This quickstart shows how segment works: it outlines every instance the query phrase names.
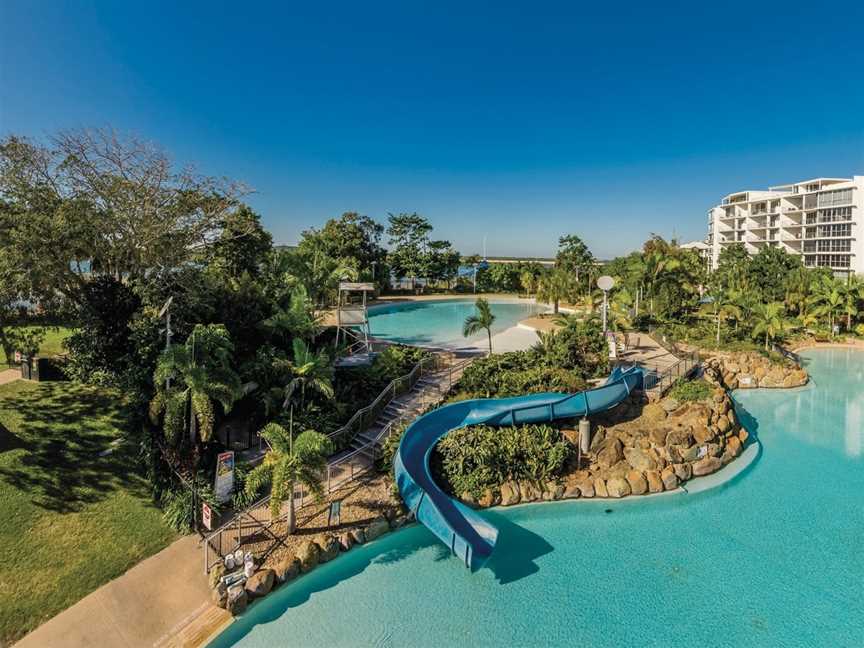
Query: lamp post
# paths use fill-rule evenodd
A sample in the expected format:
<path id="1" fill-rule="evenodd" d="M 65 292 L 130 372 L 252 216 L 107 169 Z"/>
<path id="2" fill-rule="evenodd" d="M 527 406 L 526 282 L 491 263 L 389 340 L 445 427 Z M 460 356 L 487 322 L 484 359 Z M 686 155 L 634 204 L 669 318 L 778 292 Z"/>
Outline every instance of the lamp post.
<path id="1" fill-rule="evenodd" d="M 608 291 L 614 287 L 615 283 L 614 279 L 609 276 L 605 275 L 598 278 L 597 285 L 603 292 L 602 328 L 604 335 L 607 331 L 608 315 Z"/>

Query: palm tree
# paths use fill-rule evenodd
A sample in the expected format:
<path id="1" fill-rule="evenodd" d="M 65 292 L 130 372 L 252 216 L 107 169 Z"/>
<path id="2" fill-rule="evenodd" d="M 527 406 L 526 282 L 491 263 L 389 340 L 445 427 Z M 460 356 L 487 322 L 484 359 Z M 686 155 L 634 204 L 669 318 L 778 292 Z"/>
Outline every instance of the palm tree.
<path id="1" fill-rule="evenodd" d="M 773 302 L 766 304 L 759 303 L 754 306 L 752 313 L 754 320 L 754 326 L 752 332 L 753 338 L 765 335 L 765 346 L 766 352 L 769 348 L 769 342 L 776 337 L 784 332 L 785 326 L 784 319 L 785 311 L 782 302 Z"/>
<path id="2" fill-rule="evenodd" d="M 496 318 L 494 314 L 491 312 L 491 308 L 487 300 L 481 297 L 476 300 L 475 304 L 477 312 L 467 317 L 463 325 L 463 336 L 468 337 L 476 334 L 483 330 L 487 332 L 489 348 L 489 353 L 492 354 L 492 347 L 491 328 Z"/>
<path id="3" fill-rule="evenodd" d="M 270 502 L 270 510 L 273 517 L 277 517 L 286 498 L 289 502 L 288 519 L 288 534 L 293 533 L 296 528 L 294 501 L 294 485 L 300 483 L 318 498 L 323 495 L 322 474 L 327 465 L 327 456 L 333 452 L 332 443 L 328 437 L 312 430 L 305 430 L 294 439 L 292 434 L 283 427 L 275 423 L 270 423 L 261 430 L 260 436 L 266 440 L 270 447 L 261 464 L 253 469 L 246 478 L 245 489 L 247 495 L 253 497 L 267 485 L 271 485 Z"/>
<path id="4" fill-rule="evenodd" d="M 838 282 L 832 278 L 824 278 L 813 286 L 813 293 L 811 297 L 811 302 L 815 307 L 813 311 L 815 315 L 827 317 L 828 322 L 828 326 L 831 332 L 831 336 L 834 337 L 834 329 L 835 317 L 838 313 L 842 313 L 845 301 L 844 295 Z"/>
<path id="5" fill-rule="evenodd" d="M 537 287 L 537 293 L 536 297 L 540 301 L 553 304 L 553 313 L 558 314 L 560 301 L 567 299 L 572 291 L 572 287 L 570 277 L 564 270 L 556 268 L 550 272 L 548 272 L 541 277 Z"/>
<path id="6" fill-rule="evenodd" d="M 739 322 L 742 318 L 742 311 L 734 297 L 726 293 L 720 293 L 712 303 L 703 305 L 700 311 L 703 315 L 709 316 L 716 319 L 716 343 L 720 345 L 721 327 L 722 323 L 729 319 L 733 319 Z"/>
<path id="7" fill-rule="evenodd" d="M 321 349 L 317 353 L 312 351 L 303 339 L 295 338 L 293 342 L 293 361 L 291 371 L 293 377 L 285 388 L 284 404 L 286 408 L 296 390 L 300 387 L 300 401 L 301 409 L 305 404 L 306 391 L 307 387 L 319 393 L 329 399 L 334 397 L 334 388 L 332 383 L 333 367 L 325 350 Z"/>
<path id="8" fill-rule="evenodd" d="M 259 327 L 270 334 L 282 339 L 286 340 L 296 336 L 308 338 L 314 338 L 320 318 L 315 314 L 305 286 L 301 284 L 294 287 L 292 291 L 288 308 L 278 310 L 270 317 L 260 322 Z"/>
<path id="9" fill-rule="evenodd" d="M 520 278 L 520 283 L 525 289 L 528 297 L 530 297 L 535 287 L 536 279 L 534 273 L 528 270 L 526 270 L 521 273 Z"/>
<path id="10" fill-rule="evenodd" d="M 864 283 L 857 276 L 853 275 L 847 279 L 847 282 L 840 285 L 840 291 L 843 298 L 843 312 L 846 316 L 846 330 L 851 332 L 852 326 L 852 318 L 858 316 L 859 312 L 859 303 L 864 297 Z"/>
<path id="11" fill-rule="evenodd" d="M 194 444 L 196 439 L 196 429 L 203 441 L 209 440 L 212 435 L 215 418 L 214 401 L 219 402 L 227 414 L 242 393 L 240 378 L 231 366 L 233 345 L 223 325 L 197 325 L 185 344 L 172 346 L 160 355 L 154 374 L 154 381 L 157 391 L 150 405 L 150 415 L 155 424 L 163 414 L 163 426 L 166 437 L 172 442 L 177 440 L 184 426 L 187 403 L 189 408 L 189 441 Z"/>

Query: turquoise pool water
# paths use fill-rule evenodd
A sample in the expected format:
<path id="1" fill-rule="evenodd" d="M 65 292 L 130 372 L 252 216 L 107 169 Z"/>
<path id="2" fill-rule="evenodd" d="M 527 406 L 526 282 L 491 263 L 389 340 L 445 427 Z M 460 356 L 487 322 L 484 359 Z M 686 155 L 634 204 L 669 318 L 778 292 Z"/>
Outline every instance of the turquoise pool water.
<path id="1" fill-rule="evenodd" d="M 438 346 L 464 346 L 469 343 L 486 342 L 486 332 L 467 340 L 462 335 L 462 326 L 467 317 L 476 312 L 474 298 L 466 299 L 401 303 L 370 308 L 369 315 L 371 332 L 374 337 L 399 343 Z M 496 319 L 492 329 L 493 335 L 516 325 L 519 321 L 539 312 L 545 312 L 547 308 L 528 301 L 517 302 L 491 300 L 490 305 Z"/>
<path id="2" fill-rule="evenodd" d="M 638 500 L 569 502 L 526 506 L 485 512 L 500 528 L 499 543 L 488 567 L 472 575 L 419 525 L 394 533 L 323 566 L 258 603 L 210 645 L 219 648 L 235 645 L 250 648 L 281 646 L 432 646 L 862 646 L 864 625 L 864 352 L 815 350 L 804 354 L 815 383 L 797 390 L 736 392 L 740 414 L 762 443 L 761 457 L 736 480 L 705 493 Z"/>

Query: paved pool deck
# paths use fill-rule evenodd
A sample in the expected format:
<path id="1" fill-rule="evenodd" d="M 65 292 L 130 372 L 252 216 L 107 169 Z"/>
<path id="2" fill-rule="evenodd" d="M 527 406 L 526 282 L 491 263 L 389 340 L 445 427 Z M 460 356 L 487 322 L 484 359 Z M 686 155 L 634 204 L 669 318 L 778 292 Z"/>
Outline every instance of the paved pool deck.
<path id="1" fill-rule="evenodd" d="M 229 613 L 212 606 L 207 581 L 203 574 L 203 549 L 196 534 L 179 539 L 158 553 L 143 561 L 116 579 L 104 585 L 34 630 L 15 644 L 16 648 L 143 648 L 196 645 L 202 644 L 183 630 L 204 614 L 212 617 L 211 624 L 223 624 L 231 619 Z"/>

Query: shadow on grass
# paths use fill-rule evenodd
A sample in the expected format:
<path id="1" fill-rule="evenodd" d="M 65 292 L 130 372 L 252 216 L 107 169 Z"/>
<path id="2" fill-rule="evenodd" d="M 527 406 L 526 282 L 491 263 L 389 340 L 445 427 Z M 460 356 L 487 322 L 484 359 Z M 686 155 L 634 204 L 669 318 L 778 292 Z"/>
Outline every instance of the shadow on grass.
<path id="1" fill-rule="evenodd" d="M 117 488 L 146 494 L 146 483 L 136 472 L 137 464 L 133 447 L 125 446 L 106 456 L 99 456 L 120 434 L 127 422 L 127 414 L 113 392 L 66 383 L 43 383 L 0 396 L 0 411 L 12 412 L 22 421 L 13 429 L 4 428 L 0 433 L 0 443 L 4 449 L 21 448 L 27 451 L 0 465 L 0 479 L 16 489 L 28 493 L 35 506 L 58 512 L 74 512 L 86 505 L 101 501 Z"/>

